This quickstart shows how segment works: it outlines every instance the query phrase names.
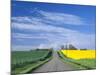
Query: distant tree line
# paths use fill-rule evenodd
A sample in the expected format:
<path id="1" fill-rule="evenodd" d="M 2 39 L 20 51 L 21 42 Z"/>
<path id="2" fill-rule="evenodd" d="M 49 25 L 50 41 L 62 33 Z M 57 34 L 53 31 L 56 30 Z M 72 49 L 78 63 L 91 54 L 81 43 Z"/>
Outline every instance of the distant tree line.
<path id="1" fill-rule="evenodd" d="M 70 50 L 77 50 L 79 49 L 74 46 L 75 45 L 70 44 L 68 45 L 63 45 L 62 44 L 61 49 Z M 85 48 L 81 49 L 79 50 L 88 50 Z"/>
<path id="2" fill-rule="evenodd" d="M 42 51 L 40 50 L 46 51 L 50 51 L 54 49 L 52 48 L 45 49 L 41 48 L 43 49 L 35 48 L 37 49 L 30 49 L 30 51 Z"/>

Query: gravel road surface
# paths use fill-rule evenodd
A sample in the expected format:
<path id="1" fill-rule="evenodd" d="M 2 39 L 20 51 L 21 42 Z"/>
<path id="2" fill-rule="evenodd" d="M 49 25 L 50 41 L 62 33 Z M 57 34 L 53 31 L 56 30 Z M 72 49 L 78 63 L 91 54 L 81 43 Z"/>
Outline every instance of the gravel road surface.
<path id="1" fill-rule="evenodd" d="M 60 60 L 59 56 L 58 56 L 57 52 L 54 52 L 53 54 L 53 58 L 48 62 L 43 65 L 32 72 L 34 73 L 41 72 L 39 73 L 44 72 L 52 72 L 63 71 L 76 70 L 71 66 L 72 65 L 66 64 Z"/>

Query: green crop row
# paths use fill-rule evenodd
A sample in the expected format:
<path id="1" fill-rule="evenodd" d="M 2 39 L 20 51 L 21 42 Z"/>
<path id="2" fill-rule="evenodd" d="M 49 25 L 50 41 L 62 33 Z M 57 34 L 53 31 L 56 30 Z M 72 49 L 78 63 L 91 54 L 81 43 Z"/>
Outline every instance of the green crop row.
<path id="1" fill-rule="evenodd" d="M 37 50 L 39 51 L 34 50 L 32 51 L 13 51 L 12 54 L 12 58 L 11 63 L 12 67 L 11 68 L 13 72 L 16 68 L 23 68 L 21 67 L 25 66 L 29 64 L 33 64 L 38 62 L 39 61 L 43 61 L 51 56 L 52 52 L 52 50 Z"/>

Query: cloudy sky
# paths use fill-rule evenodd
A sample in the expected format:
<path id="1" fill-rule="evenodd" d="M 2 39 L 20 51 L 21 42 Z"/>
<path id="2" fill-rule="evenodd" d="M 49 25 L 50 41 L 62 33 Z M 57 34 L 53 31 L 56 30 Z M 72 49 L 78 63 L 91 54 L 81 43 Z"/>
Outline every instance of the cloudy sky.
<path id="1" fill-rule="evenodd" d="M 72 44 L 78 48 L 82 48 L 95 49 L 95 27 L 96 23 L 95 18 L 96 17 L 95 14 L 96 14 L 95 10 L 96 10 L 95 6 L 85 6 L 79 5 L 61 4 L 48 3 L 30 2 L 16 1 L 12 1 L 12 8 L 11 21 L 12 43 L 12 50 L 27 50 L 35 48 L 49 48 L 53 47 L 54 49 L 58 49 L 62 46 L 60 45 Z"/>

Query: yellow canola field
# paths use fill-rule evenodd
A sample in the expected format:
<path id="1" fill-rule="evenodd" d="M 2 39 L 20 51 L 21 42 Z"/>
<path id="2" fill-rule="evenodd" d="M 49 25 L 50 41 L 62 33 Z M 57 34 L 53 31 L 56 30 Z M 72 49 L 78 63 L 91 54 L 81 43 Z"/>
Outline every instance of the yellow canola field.
<path id="1" fill-rule="evenodd" d="M 61 51 L 66 57 L 74 59 L 95 59 L 96 57 L 96 51 L 94 50 L 61 50 Z"/>

